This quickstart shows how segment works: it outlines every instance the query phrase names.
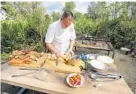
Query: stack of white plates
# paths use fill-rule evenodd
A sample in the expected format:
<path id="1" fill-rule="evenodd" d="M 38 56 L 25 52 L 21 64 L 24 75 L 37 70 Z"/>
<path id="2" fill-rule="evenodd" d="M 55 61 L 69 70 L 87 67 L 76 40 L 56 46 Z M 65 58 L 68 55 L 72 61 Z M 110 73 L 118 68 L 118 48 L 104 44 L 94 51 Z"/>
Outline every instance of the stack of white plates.
<path id="1" fill-rule="evenodd" d="M 108 67 L 107 65 L 102 62 L 98 60 L 92 60 L 88 62 L 93 70 L 98 71 L 106 71 Z"/>
<path id="2" fill-rule="evenodd" d="M 111 57 L 107 56 L 98 56 L 97 59 L 98 60 L 106 64 L 110 64 L 114 63 L 114 61 Z"/>

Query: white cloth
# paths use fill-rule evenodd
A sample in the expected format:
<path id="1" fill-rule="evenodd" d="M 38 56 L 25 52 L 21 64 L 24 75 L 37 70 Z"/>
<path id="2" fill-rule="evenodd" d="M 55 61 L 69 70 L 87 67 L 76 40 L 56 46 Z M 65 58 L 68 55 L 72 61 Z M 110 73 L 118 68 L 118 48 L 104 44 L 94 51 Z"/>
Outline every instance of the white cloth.
<path id="1" fill-rule="evenodd" d="M 60 55 L 64 55 L 67 51 L 70 45 L 70 40 L 75 40 L 76 38 L 75 29 L 74 28 L 74 24 L 72 23 L 69 27 L 65 28 L 62 28 L 60 20 L 59 20 L 55 22 L 54 22 L 50 25 L 46 34 L 45 42 L 47 43 L 51 43 L 55 49 L 56 49 L 62 54 Z"/>

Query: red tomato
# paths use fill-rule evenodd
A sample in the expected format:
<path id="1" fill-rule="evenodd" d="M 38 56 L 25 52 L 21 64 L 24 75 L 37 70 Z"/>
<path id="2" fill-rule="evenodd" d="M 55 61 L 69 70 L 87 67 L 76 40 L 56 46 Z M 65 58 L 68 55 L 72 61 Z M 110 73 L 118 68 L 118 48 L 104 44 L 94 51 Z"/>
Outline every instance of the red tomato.
<path id="1" fill-rule="evenodd" d="M 77 84 L 77 85 L 81 85 L 81 81 L 80 80 Z"/>
<path id="2" fill-rule="evenodd" d="M 78 86 L 76 85 L 81 85 L 81 76 L 77 74 L 78 75 L 71 76 L 69 79 L 70 84 L 74 86 L 74 85 Z"/>

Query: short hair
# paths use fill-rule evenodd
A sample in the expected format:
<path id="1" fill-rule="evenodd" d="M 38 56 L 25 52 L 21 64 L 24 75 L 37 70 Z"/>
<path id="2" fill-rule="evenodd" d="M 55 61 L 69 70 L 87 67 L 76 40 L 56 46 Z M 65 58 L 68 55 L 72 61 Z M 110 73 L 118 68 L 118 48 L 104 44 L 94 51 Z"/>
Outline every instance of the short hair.
<path id="1" fill-rule="evenodd" d="M 62 20 L 68 17 L 69 16 L 71 16 L 73 19 L 73 13 L 70 11 L 64 11 L 64 13 L 62 15 L 61 20 Z"/>

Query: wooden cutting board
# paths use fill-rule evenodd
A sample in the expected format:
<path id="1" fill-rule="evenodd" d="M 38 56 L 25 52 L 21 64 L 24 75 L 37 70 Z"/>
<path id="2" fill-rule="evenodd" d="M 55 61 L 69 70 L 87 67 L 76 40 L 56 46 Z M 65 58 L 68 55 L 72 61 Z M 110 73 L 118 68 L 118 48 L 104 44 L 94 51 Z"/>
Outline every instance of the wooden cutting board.
<path id="1" fill-rule="evenodd" d="M 56 61 L 46 60 L 47 61 L 43 64 L 43 68 L 50 69 L 48 70 L 53 70 L 57 72 L 66 73 L 72 73 L 76 72 L 77 73 L 81 73 L 82 72 L 79 66 L 76 66 L 68 65 L 63 62 L 58 62 L 58 66 L 56 66 Z"/>
<path id="2" fill-rule="evenodd" d="M 37 63 L 32 63 L 34 62 L 28 63 L 28 64 L 23 62 L 22 60 L 13 58 L 14 59 L 12 59 L 7 63 L 14 66 L 24 67 L 33 68 L 40 68 L 42 64 L 43 65 L 44 64 L 46 59 L 45 55 L 43 55 L 43 56 L 39 58 Z"/>

